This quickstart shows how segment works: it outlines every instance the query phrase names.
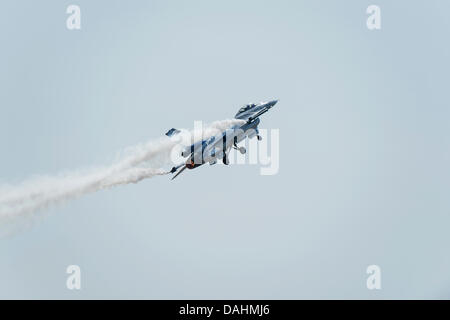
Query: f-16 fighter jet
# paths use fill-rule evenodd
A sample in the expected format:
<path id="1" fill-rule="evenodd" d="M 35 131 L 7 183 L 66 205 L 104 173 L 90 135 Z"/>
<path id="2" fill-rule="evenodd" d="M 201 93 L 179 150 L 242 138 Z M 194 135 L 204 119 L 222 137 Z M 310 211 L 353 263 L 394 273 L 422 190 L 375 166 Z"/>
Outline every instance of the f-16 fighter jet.
<path id="1" fill-rule="evenodd" d="M 242 154 L 246 153 L 245 147 L 238 147 L 237 144 L 246 138 L 252 138 L 256 136 L 259 141 L 263 138 L 259 135 L 258 126 L 260 122 L 259 117 L 271 109 L 279 100 L 274 100 L 267 102 L 262 102 L 258 104 L 248 104 L 239 109 L 234 119 L 240 119 L 246 121 L 244 124 L 234 126 L 206 140 L 199 141 L 184 149 L 181 155 L 187 159 L 186 162 L 172 168 L 170 172 L 176 174 L 172 177 L 172 181 L 177 176 L 186 169 L 194 169 L 206 163 L 215 164 L 219 158 L 225 165 L 229 164 L 228 154 L 231 148 L 237 149 Z M 170 137 L 179 133 L 179 130 L 172 128 L 165 134 Z"/>

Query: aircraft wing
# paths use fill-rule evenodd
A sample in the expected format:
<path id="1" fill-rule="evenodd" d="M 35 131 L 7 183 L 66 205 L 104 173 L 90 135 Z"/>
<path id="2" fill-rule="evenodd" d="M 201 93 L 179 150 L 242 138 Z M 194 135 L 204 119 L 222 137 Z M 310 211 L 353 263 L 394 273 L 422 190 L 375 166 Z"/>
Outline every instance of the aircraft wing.
<path id="1" fill-rule="evenodd" d="M 222 150 L 223 150 L 223 148 L 224 138 L 226 137 L 226 146 L 225 146 L 227 149 L 230 148 L 234 140 L 234 135 L 232 135 L 226 136 L 226 132 L 227 131 L 224 131 L 221 137 L 216 138 L 216 139 L 208 144 L 208 149 L 211 150 L 217 149 Z"/>

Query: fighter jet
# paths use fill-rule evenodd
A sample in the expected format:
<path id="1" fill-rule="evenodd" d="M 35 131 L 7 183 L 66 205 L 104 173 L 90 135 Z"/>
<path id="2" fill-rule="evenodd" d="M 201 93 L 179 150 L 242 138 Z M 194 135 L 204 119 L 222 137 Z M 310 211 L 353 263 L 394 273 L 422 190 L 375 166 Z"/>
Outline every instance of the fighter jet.
<path id="1" fill-rule="evenodd" d="M 217 135 L 195 143 L 183 150 L 181 155 L 188 160 L 181 164 L 172 168 L 170 172 L 176 174 L 171 178 L 174 179 L 186 169 L 194 169 L 206 163 L 215 164 L 219 158 L 225 165 L 229 164 L 228 154 L 232 147 L 237 150 L 242 154 L 246 153 L 245 147 L 238 147 L 237 144 L 246 138 L 252 138 L 256 136 L 259 142 L 263 138 L 259 135 L 258 126 L 260 122 L 259 117 L 271 109 L 279 100 L 274 100 L 267 102 L 262 102 L 258 104 L 248 104 L 239 109 L 234 118 L 237 119 L 246 120 L 245 124 L 233 126 L 233 127 L 224 131 Z M 179 133 L 179 130 L 172 128 L 165 134 L 170 137 Z"/>

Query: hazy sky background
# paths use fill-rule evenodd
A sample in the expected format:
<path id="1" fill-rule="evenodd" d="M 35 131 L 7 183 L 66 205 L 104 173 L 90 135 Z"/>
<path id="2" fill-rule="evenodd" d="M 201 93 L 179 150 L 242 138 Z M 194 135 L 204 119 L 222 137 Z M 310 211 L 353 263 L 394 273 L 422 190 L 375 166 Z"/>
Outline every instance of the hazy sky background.
<path id="1" fill-rule="evenodd" d="M 445 1 L 105 1 L 4 1 L 0 13 L 0 148 L 0 183 L 18 183 L 35 174 L 52 174 L 109 163 L 122 148 L 158 137 L 172 127 L 192 128 L 194 120 L 210 121 L 232 117 L 243 103 L 280 98 L 279 104 L 263 117 L 261 127 L 280 130 L 280 170 L 277 176 L 260 176 L 258 166 L 206 166 L 184 174 L 172 182 L 168 177 L 158 177 L 136 184 L 98 192 L 49 210 L 30 228 L 10 238 L 0 239 L 0 298 L 165 298 L 190 299 L 364 298 L 450 298 L 450 196 L 450 135 L 448 99 L 450 4 Z M 81 266 L 82 290 L 73 292 L 66 288 L 66 267 L 72 263 Z M 382 30 L 370 32 L 366 26 L 366 8 L 373 3 L 381 7 Z M 369 291 L 366 287 L 366 266 L 373 264 L 381 266 L 382 290 Z M 66 7 L 72 3 L 81 6 L 81 31 L 69 31 L 66 27 Z"/>

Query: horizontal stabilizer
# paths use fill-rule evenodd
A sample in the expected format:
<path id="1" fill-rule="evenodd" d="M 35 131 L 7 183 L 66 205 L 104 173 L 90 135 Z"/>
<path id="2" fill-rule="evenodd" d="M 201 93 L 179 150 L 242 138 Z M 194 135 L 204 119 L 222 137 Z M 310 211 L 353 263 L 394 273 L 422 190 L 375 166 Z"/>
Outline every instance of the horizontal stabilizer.
<path id="1" fill-rule="evenodd" d="M 174 179 L 186 169 L 186 165 L 182 165 L 184 166 L 173 176 L 171 180 L 172 180 Z M 172 168 L 176 170 L 172 173 L 176 172 L 177 168 L 173 167 L 175 168 Z"/>
<path id="2" fill-rule="evenodd" d="M 172 136 L 181 132 L 180 130 L 173 128 L 171 129 L 166 133 L 165 134 L 165 135 L 170 137 L 171 136 Z"/>

